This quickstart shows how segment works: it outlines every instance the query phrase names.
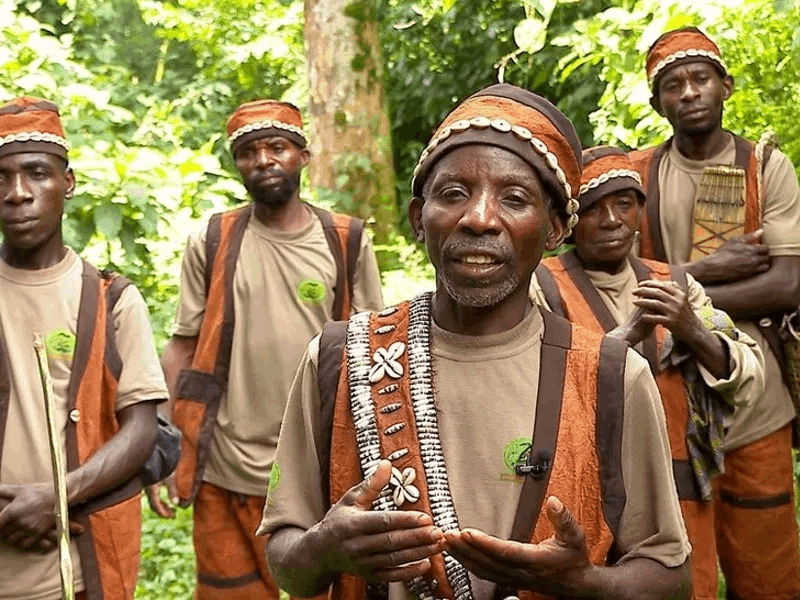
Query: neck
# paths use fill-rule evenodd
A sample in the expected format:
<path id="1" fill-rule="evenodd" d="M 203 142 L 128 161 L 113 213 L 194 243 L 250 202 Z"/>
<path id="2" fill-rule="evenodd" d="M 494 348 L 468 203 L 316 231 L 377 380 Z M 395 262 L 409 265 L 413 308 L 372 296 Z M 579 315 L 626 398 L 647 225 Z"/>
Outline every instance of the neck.
<path id="1" fill-rule="evenodd" d="M 510 296 L 498 304 L 493 306 L 476 308 L 460 305 L 447 294 L 442 287 L 438 287 L 433 297 L 432 310 L 432 316 L 438 326 L 447 331 L 461 335 L 482 336 L 495 334 L 510 330 L 521 322 L 528 314 L 533 306 L 527 294 L 529 285 L 522 286 Z M 521 289 L 525 293 L 518 293 Z"/>
<path id="2" fill-rule="evenodd" d="M 628 260 L 627 256 L 620 260 L 606 261 L 597 261 L 585 260 L 578 249 L 576 249 L 576 255 L 585 270 L 596 271 L 601 271 L 612 275 L 620 273 L 626 267 Z"/>
<path id="3" fill-rule="evenodd" d="M 39 270 L 53 267 L 63 260 L 67 253 L 67 249 L 64 245 L 61 237 L 59 234 L 56 238 L 44 245 L 34 249 L 28 249 L 16 248 L 6 244 L 0 245 L 0 257 L 10 266 L 17 269 L 34 270 Z"/>
<path id="4" fill-rule="evenodd" d="M 720 153 L 725 147 L 729 140 L 730 134 L 723 129 L 719 124 L 715 129 L 709 132 L 694 134 L 682 133 L 678 131 L 675 132 L 674 143 L 679 152 L 685 157 L 691 160 L 705 160 L 713 157 Z"/>
<path id="5" fill-rule="evenodd" d="M 289 232 L 301 229 L 308 224 L 311 217 L 307 208 L 299 199 L 299 194 L 295 194 L 291 199 L 284 203 L 279 205 L 270 205 L 259 203 L 254 203 L 253 215 L 262 223 L 268 227 L 281 231 Z"/>

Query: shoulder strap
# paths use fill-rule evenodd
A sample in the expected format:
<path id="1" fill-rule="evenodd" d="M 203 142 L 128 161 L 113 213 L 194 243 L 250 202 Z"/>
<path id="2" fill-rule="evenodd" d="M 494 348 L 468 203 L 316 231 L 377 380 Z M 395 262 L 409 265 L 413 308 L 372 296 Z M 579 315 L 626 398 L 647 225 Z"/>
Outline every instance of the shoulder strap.
<path id="1" fill-rule="evenodd" d="M 622 513 L 626 502 L 626 494 L 622 470 L 622 440 L 624 416 L 625 384 L 625 370 L 628 345 L 623 341 L 606 336 L 602 340 L 600 350 L 597 382 L 597 451 L 600 462 L 600 469 L 604 516 L 607 524 L 617 540 Z"/>
<path id="2" fill-rule="evenodd" d="M 671 145 L 671 139 L 656 148 L 650 163 L 648 177 L 648 183 L 646 193 L 646 216 L 648 223 L 648 232 L 654 256 L 656 260 L 666 261 L 666 253 L 663 239 L 661 231 L 660 202 L 659 169 L 663 156 L 669 149 Z"/>
<path id="3" fill-rule="evenodd" d="M 322 475 L 321 480 L 324 498 L 329 498 L 331 445 L 332 441 L 332 427 L 339 379 L 344 357 L 348 321 L 332 321 L 325 324 L 320 337 L 317 374 L 318 385 L 320 397 L 320 429 L 321 437 L 318 452 L 318 457 Z"/>
<path id="4" fill-rule="evenodd" d="M 317 216 L 321 222 L 325 237 L 336 266 L 336 278 L 334 303 L 332 311 L 334 319 L 338 320 L 342 320 L 344 297 L 343 291 L 347 284 L 347 274 L 345 260 L 343 255 L 338 232 L 330 212 L 315 206 L 309 205 L 311 209 Z"/>
<path id="5" fill-rule="evenodd" d="M 528 470 L 523 483 L 511 536 L 512 540 L 523 542 L 530 541 L 539 516 L 548 484 L 556 450 L 566 369 L 567 350 L 571 347 L 572 327 L 567 320 L 546 311 L 541 311 L 544 321 L 544 336 L 542 342 L 536 410 L 531 449 L 528 461 Z"/>
<path id="6" fill-rule="evenodd" d="M 752 144 L 746 139 L 734 134 L 735 152 L 735 156 L 734 165 L 746 172 L 748 168 L 750 160 L 750 155 L 753 150 Z"/>
<path id="7" fill-rule="evenodd" d="M 347 255 L 346 259 L 347 271 L 347 280 L 351 302 L 353 297 L 354 281 L 357 263 L 360 255 L 361 241 L 365 224 L 362 219 L 350 217 L 347 235 Z M 341 320 L 345 320 L 349 315 L 343 315 Z"/>
<path id="8" fill-rule="evenodd" d="M 590 280 L 583 267 L 580 263 L 574 251 L 572 251 L 559 256 L 560 261 L 564 267 L 566 272 L 585 299 L 604 331 L 608 332 L 617 327 L 617 323 L 610 311 L 597 290 Z"/>
<path id="9" fill-rule="evenodd" d="M 228 248 L 229 257 L 232 253 L 232 261 L 229 266 L 235 265 L 239 252 L 246 227 L 252 212 L 252 205 L 248 204 L 226 212 L 216 213 L 209 220 L 206 236 L 205 269 L 206 298 L 209 292 L 216 256 L 222 241 L 222 225 L 223 217 L 229 213 L 237 213 L 236 222 L 231 231 L 232 238 Z"/>
<path id="10" fill-rule="evenodd" d="M 107 310 L 105 360 L 115 379 L 119 379 L 123 366 L 116 342 L 116 337 L 113 319 L 113 311 L 123 292 L 132 282 L 125 277 L 109 271 L 105 270 L 100 272 L 103 278 L 110 282 L 106 290 L 106 308 Z"/>
<path id="11" fill-rule="evenodd" d="M 536 269 L 535 273 L 539 286 L 551 312 L 561 317 L 565 317 L 562 299 L 558 286 L 550 270 L 541 262 Z"/>

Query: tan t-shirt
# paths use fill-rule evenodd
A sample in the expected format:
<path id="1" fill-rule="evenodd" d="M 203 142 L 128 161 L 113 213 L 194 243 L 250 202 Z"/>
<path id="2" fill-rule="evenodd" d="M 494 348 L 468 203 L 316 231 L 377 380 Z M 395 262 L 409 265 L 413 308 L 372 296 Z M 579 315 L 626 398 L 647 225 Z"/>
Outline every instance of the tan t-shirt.
<path id="1" fill-rule="evenodd" d="M 674 264 L 683 264 L 689 260 L 695 191 L 705 167 L 713 165 L 733 165 L 735 158 L 735 140 L 730 136 L 729 142 L 717 156 L 702 161 L 686 159 L 673 145 L 664 157 L 659 167 L 661 229 L 668 261 Z M 764 197 L 762 211 L 763 242 L 770 247 L 770 256 L 800 256 L 800 190 L 796 175 L 788 158 L 778 150 L 774 150 L 766 165 L 763 180 Z M 764 353 L 766 390 L 760 399 L 737 411 L 733 425 L 726 439 L 726 450 L 732 450 L 770 434 L 790 422 L 795 415 L 789 392 L 783 384 L 779 365 L 765 339 L 756 326 L 744 320 L 736 325 L 756 341 Z"/>
<path id="2" fill-rule="evenodd" d="M 753 338 L 740 330 L 738 339 L 734 340 L 721 332 L 711 332 L 728 347 L 730 376 L 722 380 L 713 376 L 702 364 L 698 363 L 699 370 L 706 384 L 720 393 L 729 402 L 737 405 L 737 410 L 742 410 L 744 406 L 757 402 L 763 393 L 764 385 L 764 356 L 762 350 Z M 623 323 L 635 312 L 636 306 L 632 303 L 636 298 L 633 293 L 638 286 L 638 281 L 629 261 L 623 270 L 615 274 L 610 274 L 603 271 L 586 270 L 585 272 L 618 325 Z M 696 312 L 704 306 L 711 307 L 712 303 L 702 286 L 687 272 L 687 294 L 689 303 Z M 535 275 L 531 279 L 530 295 L 533 300 L 545 309 L 550 309 Z M 641 343 L 635 348 L 641 353 Z"/>
<path id="3" fill-rule="evenodd" d="M 532 310 L 527 318 L 511 330 L 492 336 L 462 336 L 432 326 L 432 349 L 439 428 L 453 500 L 461 528 L 473 527 L 504 538 L 510 535 L 522 481 L 504 459 L 505 451 L 521 441 L 529 441 L 535 417 L 543 323 L 539 310 Z M 630 350 L 626 360 L 624 423 L 622 450 L 623 476 L 627 498 L 616 543 L 623 562 L 639 557 L 649 557 L 670 568 L 684 563 L 690 551 L 673 482 L 665 423 L 656 385 L 643 358 Z M 311 343 L 293 384 L 276 459 L 281 474 L 278 484 L 271 487 L 259 534 L 269 533 L 287 525 L 307 529 L 323 518 L 328 507 L 320 488 L 321 472 L 316 447 L 320 439 L 320 400 L 317 383 L 318 338 Z M 471 577 L 475 598 L 490 598 L 494 584 Z M 407 598 L 403 585 L 392 586 L 391 599 Z"/>
<path id="4" fill-rule="evenodd" d="M 252 217 L 246 228 L 234 276 L 234 307 L 236 322 L 233 339 L 228 389 L 220 407 L 204 479 L 213 484 L 238 493 L 261 496 L 265 495 L 290 383 L 308 342 L 332 316 L 336 270 L 320 221 L 309 209 L 311 220 L 302 230 L 288 232 L 276 231 Z M 205 244 L 207 225 L 188 239 L 182 267 L 180 299 L 174 334 L 195 337 L 200 331 L 205 306 Z M 354 279 L 352 311 L 377 310 L 383 305 L 378 268 L 369 239 L 364 233 Z"/>
<path id="5" fill-rule="evenodd" d="M 68 421 L 68 386 L 75 344 L 82 280 L 83 263 L 75 252 L 68 250 L 66 257 L 52 268 L 34 271 L 14 269 L 0 259 L 0 333 L 7 351 L 11 385 L 9 407 L 0 472 L 0 482 L 18 484 L 53 481 L 43 396 L 33 344 L 33 330 L 39 330 L 45 336 L 55 397 L 57 423 L 61 424 L 61 444 L 66 462 L 65 432 Z M 147 308 L 138 290 L 132 284 L 123 292 L 112 313 L 117 345 L 123 364 L 116 403 L 117 411 L 139 402 L 167 399 L 167 390 L 153 343 Z M 0 598 L 11 600 L 56 600 L 62 598 L 57 550 L 46 554 L 19 551 L 0 542 Z M 72 553 L 77 591 L 83 589 L 79 556 L 73 540 Z"/>

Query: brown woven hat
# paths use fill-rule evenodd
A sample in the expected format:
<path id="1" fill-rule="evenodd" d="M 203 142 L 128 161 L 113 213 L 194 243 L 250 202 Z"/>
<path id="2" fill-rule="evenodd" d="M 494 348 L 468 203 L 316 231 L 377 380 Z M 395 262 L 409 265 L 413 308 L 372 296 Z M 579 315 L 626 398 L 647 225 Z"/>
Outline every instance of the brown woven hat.
<path id="1" fill-rule="evenodd" d="M 583 168 L 578 198 L 581 211 L 585 210 L 606 195 L 623 190 L 634 190 L 640 202 L 644 202 L 645 198 L 640 175 L 636 170 L 628 156 L 624 151 L 618 148 L 609 146 L 597 146 L 582 151 Z"/>
<path id="2" fill-rule="evenodd" d="M 648 51 L 646 61 L 646 72 L 651 90 L 656 91 L 658 78 L 665 73 L 667 69 L 682 63 L 702 61 L 710 63 L 718 69 L 723 76 L 728 74 L 727 69 L 717 45 L 701 31 L 694 27 L 684 27 L 663 34 L 655 41 Z"/>
<path id="3" fill-rule="evenodd" d="M 303 128 L 302 117 L 298 108 L 289 103 L 275 100 L 261 99 L 243 104 L 237 108 L 228 120 L 227 127 L 228 141 L 234 154 L 241 145 L 254 139 L 277 135 L 287 138 L 301 148 L 306 148 L 307 142 Z"/>
<path id="4" fill-rule="evenodd" d="M 15 99 L 0 107 L 0 157 L 12 154 L 28 152 L 40 152 L 57 155 L 67 161 L 69 146 L 60 119 L 58 108 L 55 103 L 40 98 L 23 96 Z"/>
<path id="5" fill-rule="evenodd" d="M 412 191 L 415 196 L 422 197 L 424 184 L 434 164 L 448 152 L 459 147 L 472 144 L 481 144 L 501 147 L 517 155 L 531 165 L 554 196 L 558 207 L 568 215 L 567 228 L 573 228 L 577 222 L 578 203 L 575 199 L 580 183 L 581 164 L 580 160 L 581 146 L 573 125 L 551 102 L 533 92 L 508 84 L 496 84 L 479 91 L 465 100 L 446 117 L 419 158 L 412 182 Z"/>

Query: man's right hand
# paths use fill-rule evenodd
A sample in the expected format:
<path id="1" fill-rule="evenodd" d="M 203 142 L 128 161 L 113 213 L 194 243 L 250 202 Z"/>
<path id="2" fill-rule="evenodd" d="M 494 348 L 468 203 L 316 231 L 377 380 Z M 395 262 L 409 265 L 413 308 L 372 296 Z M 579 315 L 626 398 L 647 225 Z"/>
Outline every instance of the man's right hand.
<path id="1" fill-rule="evenodd" d="M 310 560 L 325 565 L 327 572 L 349 572 L 373 581 L 405 581 L 422 575 L 431 567 L 430 557 L 441 552 L 445 542 L 444 533 L 434 523 L 428 514 L 418 511 L 371 511 L 372 504 L 389 482 L 391 474 L 391 462 L 383 459 L 374 473 L 352 488 L 330 509 L 322 520 L 306 532 L 301 546 L 308 551 Z"/>
<path id="2" fill-rule="evenodd" d="M 712 254 L 687 266 L 687 270 L 703 285 L 730 282 L 746 279 L 769 270 L 770 266 L 769 246 L 762 243 L 763 229 L 731 238 Z"/>
<path id="3" fill-rule="evenodd" d="M 162 518 L 174 518 L 175 514 L 174 507 L 178 505 L 179 499 L 174 474 L 170 474 L 164 481 L 146 487 L 145 490 L 151 509 Z M 166 488 L 169 502 L 166 502 L 161 499 L 160 492 L 162 485 Z"/>

